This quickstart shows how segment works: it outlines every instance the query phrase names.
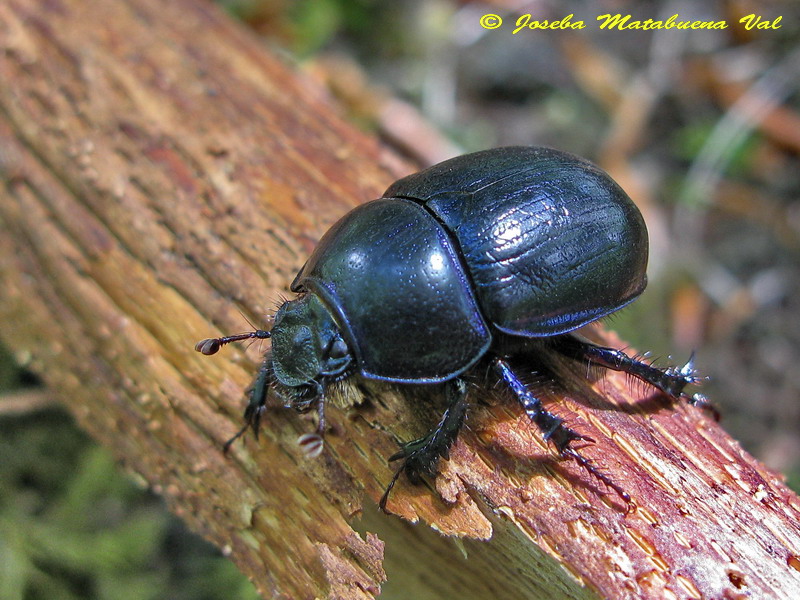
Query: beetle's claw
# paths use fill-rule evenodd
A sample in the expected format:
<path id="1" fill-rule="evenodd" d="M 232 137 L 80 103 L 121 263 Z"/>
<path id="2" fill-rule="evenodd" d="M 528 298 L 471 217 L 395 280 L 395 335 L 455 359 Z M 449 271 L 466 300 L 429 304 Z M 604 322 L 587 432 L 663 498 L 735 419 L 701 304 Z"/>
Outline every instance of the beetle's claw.
<path id="1" fill-rule="evenodd" d="M 227 454 L 230 448 L 237 439 L 244 435 L 250 426 L 250 422 L 245 422 L 244 426 L 238 430 L 236 434 L 226 441 L 223 446 L 223 454 Z"/>
<path id="2" fill-rule="evenodd" d="M 717 422 L 721 420 L 721 415 L 719 411 L 705 395 L 698 393 L 696 393 L 690 397 L 686 397 L 687 402 L 691 405 L 699 408 L 709 413 L 713 419 Z"/>
<path id="3" fill-rule="evenodd" d="M 687 384 L 697 384 L 703 381 L 703 377 L 699 376 L 695 368 L 695 352 L 693 351 L 690 356 L 685 365 L 678 370 L 677 374 L 681 376 Z"/>
<path id="4" fill-rule="evenodd" d="M 690 396 L 682 391 L 686 385 L 698 385 L 709 378 L 700 376 L 695 368 L 695 354 L 693 351 L 686 363 L 682 368 L 673 367 L 666 370 L 665 374 L 672 378 L 674 385 L 668 392 L 676 398 L 681 398 L 691 405 L 698 407 L 710 413 L 715 421 L 719 421 L 721 417 L 719 412 L 712 404 L 704 394 L 696 393 Z"/>
<path id="5" fill-rule="evenodd" d="M 436 464 L 441 453 L 435 449 L 431 443 L 431 440 L 426 437 L 406 443 L 401 446 L 401 450 L 392 455 L 389 459 L 390 462 L 403 458 L 405 459 L 399 470 L 405 471 L 410 481 L 415 484 L 419 484 L 422 475 L 433 476 L 436 474 Z"/>
<path id="6" fill-rule="evenodd" d="M 386 507 L 389 495 L 400 475 L 404 472 L 410 482 L 414 485 L 418 485 L 423 482 L 423 477 L 436 477 L 438 459 L 449 454 L 447 446 L 438 446 L 434 443 L 435 439 L 429 436 L 428 436 L 402 444 L 400 450 L 388 458 L 389 462 L 404 459 L 402 465 L 398 468 L 379 502 L 379 507 L 383 512 L 387 512 Z"/>
<path id="7" fill-rule="evenodd" d="M 387 505 L 389 495 L 401 473 L 404 469 L 404 466 L 401 466 L 395 473 L 383 494 L 379 502 L 379 507 L 381 511 L 388 514 Z"/>
<path id="8" fill-rule="evenodd" d="M 547 441 L 552 441 L 558 451 L 563 454 L 572 442 L 579 441 L 586 441 L 595 444 L 595 440 L 590 437 L 583 435 L 564 425 L 559 422 L 559 426 L 553 430 L 543 435 L 543 438 Z"/>
<path id="9" fill-rule="evenodd" d="M 581 434 L 579 434 L 575 432 L 572 432 L 576 435 L 575 436 L 572 441 L 583 441 L 587 442 L 591 444 L 595 444 L 597 442 L 592 437 Z"/>
<path id="10" fill-rule="evenodd" d="M 693 351 L 687 362 L 681 367 L 676 367 L 672 366 L 662 370 L 663 376 L 660 383 L 656 384 L 661 390 L 674 398 L 688 397 L 683 391 L 686 386 L 699 384 L 705 379 L 697 373 L 695 366 L 695 354 Z"/>

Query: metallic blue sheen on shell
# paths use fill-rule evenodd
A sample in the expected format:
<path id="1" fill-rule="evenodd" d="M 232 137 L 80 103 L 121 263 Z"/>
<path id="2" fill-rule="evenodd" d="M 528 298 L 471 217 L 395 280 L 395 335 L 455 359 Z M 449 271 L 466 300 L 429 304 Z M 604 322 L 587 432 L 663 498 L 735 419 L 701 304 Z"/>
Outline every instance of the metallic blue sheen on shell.
<path id="1" fill-rule="evenodd" d="M 472 366 L 488 349 L 491 338 L 459 256 L 445 229 L 419 204 L 401 199 L 378 199 L 360 206 L 348 213 L 327 232 L 291 286 L 292 291 L 309 291 L 319 296 L 329 309 L 354 355 L 360 371 L 365 376 L 383 380 L 420 383 L 444 381 Z"/>
<path id="2" fill-rule="evenodd" d="M 506 147 L 474 153 L 451 159 L 393 183 L 381 198 L 353 209 L 328 231 L 291 286 L 294 292 L 314 292 L 326 304 L 355 356 L 360 373 L 370 378 L 409 383 L 435 382 L 451 379 L 475 364 L 487 351 L 495 335 L 543 337 L 566 333 L 614 312 L 634 299 L 645 289 L 648 246 L 646 226 L 637 208 L 621 188 L 597 166 L 570 154 L 542 147 Z"/>

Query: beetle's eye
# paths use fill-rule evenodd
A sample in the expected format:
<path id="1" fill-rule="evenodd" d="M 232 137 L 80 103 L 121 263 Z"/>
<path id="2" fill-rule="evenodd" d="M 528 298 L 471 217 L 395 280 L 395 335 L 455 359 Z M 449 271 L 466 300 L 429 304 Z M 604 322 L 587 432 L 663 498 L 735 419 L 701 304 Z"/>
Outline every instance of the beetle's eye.
<path id="1" fill-rule="evenodd" d="M 331 344 L 329 351 L 329 358 L 335 359 L 344 358 L 348 353 L 348 348 L 343 339 L 338 339 Z"/>

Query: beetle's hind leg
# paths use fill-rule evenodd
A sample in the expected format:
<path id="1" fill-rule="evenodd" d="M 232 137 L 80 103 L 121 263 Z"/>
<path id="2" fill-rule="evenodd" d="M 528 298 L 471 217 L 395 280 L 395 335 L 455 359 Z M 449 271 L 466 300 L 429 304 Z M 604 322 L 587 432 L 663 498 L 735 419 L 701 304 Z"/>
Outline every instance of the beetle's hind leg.
<path id="1" fill-rule="evenodd" d="M 716 411 L 702 394 L 695 394 L 690 397 L 683 391 L 687 385 L 700 383 L 703 379 L 698 376 L 694 368 L 694 354 L 683 367 L 659 368 L 631 357 L 619 350 L 596 345 L 573 334 L 566 334 L 553 339 L 553 347 L 559 352 L 566 356 L 610 369 L 627 373 L 653 386 L 673 398 L 683 398 L 691 404 L 696 405 L 708 410 L 718 417 Z"/>
<path id="2" fill-rule="evenodd" d="M 394 485 L 401 473 L 405 472 L 410 481 L 415 484 L 419 483 L 422 476 L 432 477 L 436 475 L 438 459 L 443 456 L 446 460 L 449 456 L 449 450 L 457 437 L 465 419 L 467 404 L 467 388 L 464 380 L 457 378 L 447 383 L 446 389 L 448 406 L 437 426 L 425 436 L 416 440 L 403 444 L 401 450 L 389 458 L 390 461 L 404 459 L 403 463 L 392 478 L 379 503 L 380 509 L 385 512 L 388 497 Z"/>
<path id="3" fill-rule="evenodd" d="M 576 440 L 584 440 L 592 442 L 591 438 L 582 435 L 567 427 L 560 418 L 546 410 L 538 397 L 534 395 L 513 370 L 507 361 L 496 356 L 492 361 L 492 367 L 495 372 L 517 398 L 528 416 L 538 427 L 542 433 L 544 439 L 552 441 L 561 455 L 572 458 L 590 474 L 609 488 L 615 491 L 630 510 L 631 502 L 629 494 L 625 491 L 607 475 L 601 471 L 587 458 L 571 447 L 570 443 Z"/>

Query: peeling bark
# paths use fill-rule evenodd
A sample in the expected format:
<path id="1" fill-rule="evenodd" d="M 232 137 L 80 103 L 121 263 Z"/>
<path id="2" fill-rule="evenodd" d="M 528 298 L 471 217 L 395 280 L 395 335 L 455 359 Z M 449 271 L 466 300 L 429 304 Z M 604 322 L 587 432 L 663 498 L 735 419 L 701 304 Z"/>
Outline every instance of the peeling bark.
<path id="1" fill-rule="evenodd" d="M 800 502 L 779 477 L 747 454 L 715 422 L 690 406 L 673 407 L 615 373 L 587 383 L 581 366 L 558 363 L 565 387 L 548 405 L 578 431 L 597 441 L 581 450 L 631 494 L 637 508 L 631 513 L 572 462 L 557 460 L 513 403 L 490 398 L 486 388 L 471 391 L 475 406 L 432 491 L 400 481 L 389 504 L 397 514 L 463 540 L 456 544 L 423 526 L 414 527 L 373 509 L 393 471 L 386 462 L 400 440 L 418 436 L 434 423 L 442 406 L 435 389 L 413 394 L 363 382 L 342 396 L 369 395 L 359 406 L 350 396 L 327 413 L 333 429 L 318 460 L 305 459 L 295 439 L 313 427 L 309 417 L 275 409 L 257 441 L 249 436 L 223 456 L 220 445 L 238 429 L 244 394 L 258 364 L 258 348 L 230 349 L 211 360 L 192 351 L 195 340 L 248 328 L 242 313 L 260 325 L 326 228 L 353 205 L 375 197 L 406 168 L 398 159 L 336 116 L 324 94 L 275 58 L 259 42 L 208 5 L 191 1 L 7 0 L 0 7 L 0 169 L 4 175 L 0 213 L 0 337 L 40 375 L 86 429 L 154 487 L 189 525 L 225 550 L 267 598 L 374 598 L 389 573 L 387 588 L 404 597 L 700 598 L 789 597 L 800 588 Z M 595 330 L 595 339 L 620 346 L 614 336 Z"/>

